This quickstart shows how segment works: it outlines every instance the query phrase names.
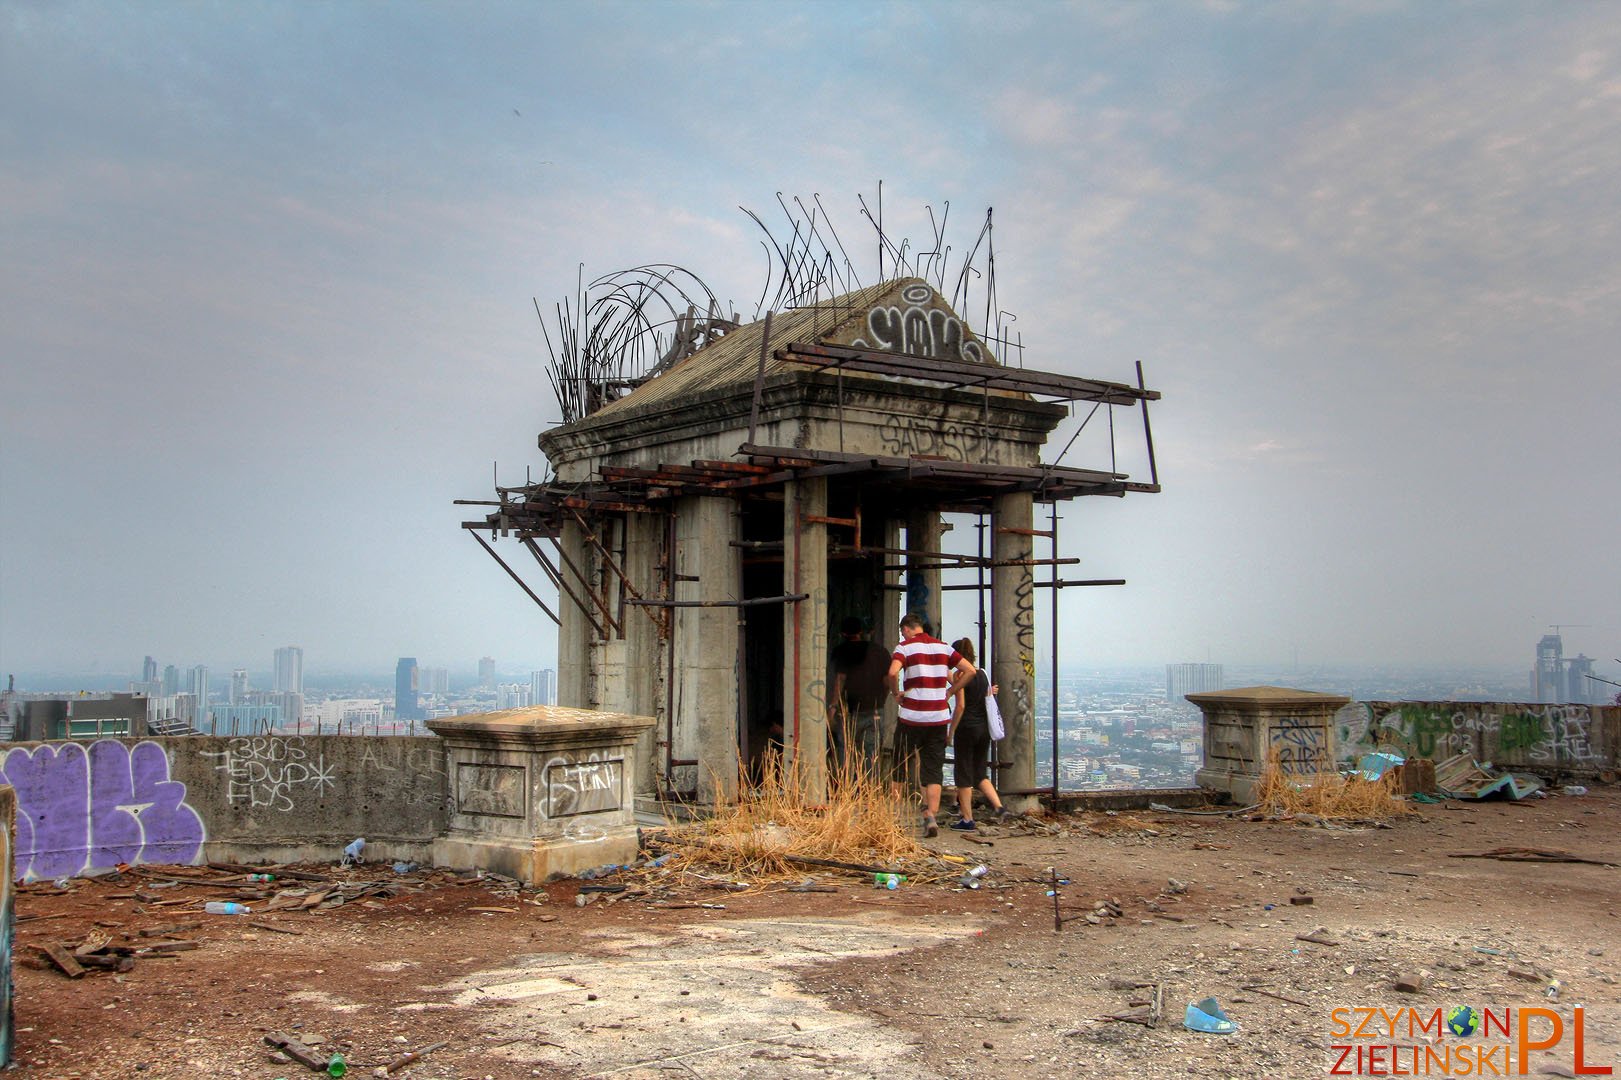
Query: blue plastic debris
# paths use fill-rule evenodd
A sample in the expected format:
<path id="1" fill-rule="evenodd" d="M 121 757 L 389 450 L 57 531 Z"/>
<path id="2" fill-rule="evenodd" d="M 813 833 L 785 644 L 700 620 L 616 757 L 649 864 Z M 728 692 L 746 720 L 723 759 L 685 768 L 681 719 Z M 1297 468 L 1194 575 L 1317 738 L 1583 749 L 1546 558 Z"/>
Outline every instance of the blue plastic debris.
<path id="1" fill-rule="evenodd" d="M 1227 1016 L 1215 998 L 1211 997 L 1188 1005 L 1185 1012 L 1184 1027 L 1192 1031 L 1203 1033 L 1227 1035 L 1236 1033 L 1239 1029 L 1239 1025 Z"/>

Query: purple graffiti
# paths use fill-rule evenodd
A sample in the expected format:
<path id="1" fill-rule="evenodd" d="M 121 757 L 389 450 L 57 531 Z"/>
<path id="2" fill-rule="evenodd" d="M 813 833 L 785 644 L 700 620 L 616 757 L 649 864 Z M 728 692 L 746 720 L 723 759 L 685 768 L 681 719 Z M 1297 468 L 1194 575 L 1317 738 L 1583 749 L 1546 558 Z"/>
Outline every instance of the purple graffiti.
<path id="1" fill-rule="evenodd" d="M 13 749 L 6 754 L 0 771 L 17 792 L 16 877 L 27 880 L 78 874 L 88 869 L 143 862 L 190 863 L 199 858 L 205 833 L 200 815 L 185 802 L 186 785 L 170 779 L 167 755 L 159 744 L 144 741 L 131 747 L 114 740 L 99 740 L 88 747 L 72 743 Z"/>

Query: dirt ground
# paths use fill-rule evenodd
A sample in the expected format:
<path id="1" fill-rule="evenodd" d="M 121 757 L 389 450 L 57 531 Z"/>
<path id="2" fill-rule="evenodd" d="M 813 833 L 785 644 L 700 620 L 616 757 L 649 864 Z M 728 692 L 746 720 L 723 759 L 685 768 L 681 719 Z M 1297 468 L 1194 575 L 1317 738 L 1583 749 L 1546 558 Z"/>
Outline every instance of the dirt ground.
<path id="1" fill-rule="evenodd" d="M 271 1058 L 266 1033 L 295 1034 L 322 1056 L 342 1052 L 352 1075 L 370 1076 L 409 1051 L 444 1043 L 389 1075 L 432 1080 L 541 1077 L 1324 1077 L 1333 1063 L 1330 1010 L 1337 1007 L 1540 1006 L 1557 1011 L 1569 1031 L 1576 1002 L 1584 1005 L 1587 1066 L 1616 1066 L 1621 1042 L 1621 868 L 1450 856 L 1508 847 L 1556 849 L 1599 861 L 1615 859 L 1621 790 L 1595 787 L 1589 794 L 1512 803 L 1437 803 L 1391 828 L 1336 828 L 1146 811 L 1068 816 L 983 832 L 978 844 L 948 833 L 931 847 L 989 867 L 978 888 L 911 882 L 891 891 L 834 870 L 799 883 L 833 891 L 736 891 L 690 878 L 672 889 L 655 871 L 594 882 L 565 881 L 516 892 L 499 881 L 430 873 L 395 875 L 387 866 L 298 868 L 348 885 L 342 905 L 214 917 L 196 908 L 234 892 L 219 870 L 145 867 L 112 878 L 21 887 L 17 898 L 15 1060 L 23 1077 L 297 1077 L 315 1073 Z M 167 956 L 137 953 L 132 971 L 94 970 L 70 980 L 42 958 L 41 944 L 78 945 L 97 932 L 132 949 L 175 940 L 197 943 Z M 1194 1034 L 1181 1025 L 1187 1003 L 1213 995 L 1241 1028 L 1235 1035 Z M 1570 1039 L 1531 1058 L 1530 1075 L 1573 1075 Z M 631 885 L 579 907 L 580 886 Z M 1163 1005 L 1158 1026 L 1106 1017 L 1150 1014 L 1156 995 Z M 1057 889 L 1063 928 L 1056 929 L 1050 867 L 1066 882 Z M 1396 992 L 1395 980 L 1422 976 L 1418 994 Z"/>

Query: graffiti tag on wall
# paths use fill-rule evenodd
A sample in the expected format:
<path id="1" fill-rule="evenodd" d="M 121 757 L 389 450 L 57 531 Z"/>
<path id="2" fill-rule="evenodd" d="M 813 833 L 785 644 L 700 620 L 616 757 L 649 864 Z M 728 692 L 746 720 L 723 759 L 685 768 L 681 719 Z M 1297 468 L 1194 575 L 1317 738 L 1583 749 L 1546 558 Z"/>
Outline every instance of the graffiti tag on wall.
<path id="1" fill-rule="evenodd" d="M 66 743 L 14 748 L 6 751 L 0 770 L 17 795 L 16 877 L 25 880 L 77 875 L 89 869 L 116 867 L 120 863 L 193 863 L 199 858 L 206 835 L 201 815 L 186 802 L 186 785 L 170 778 L 168 758 L 162 746 L 150 741 L 129 746 L 107 738 L 90 744 Z"/>
<path id="2" fill-rule="evenodd" d="M 585 757 L 562 755 L 549 759 L 543 771 L 546 787 L 545 817 L 549 819 L 614 810 L 621 808 L 621 791 L 624 768 L 623 758 L 601 759 L 596 750 Z"/>
<path id="3" fill-rule="evenodd" d="M 939 359 L 985 362 L 984 348 L 971 335 L 960 319 L 950 312 L 930 306 L 935 292 L 925 284 L 910 284 L 902 290 L 901 298 L 907 306 L 877 306 L 869 311 L 867 317 L 867 336 L 853 340 L 854 347 L 896 352 Z"/>
<path id="4" fill-rule="evenodd" d="M 1270 730 L 1270 748 L 1277 756 L 1279 767 L 1282 771 L 1292 773 L 1314 773 L 1330 771 L 1332 767 L 1327 750 L 1327 731 L 1322 724 L 1310 719 L 1294 717 L 1283 717 L 1275 721 Z"/>
<path id="5" fill-rule="evenodd" d="M 1597 768 L 1604 763 L 1593 736 L 1594 715 L 1589 706 L 1570 704 L 1432 703 L 1354 702 L 1339 711 L 1336 722 L 1342 759 L 1351 760 L 1377 748 L 1393 749 L 1410 756 L 1441 760 L 1463 752 L 1503 765 Z"/>
<path id="6" fill-rule="evenodd" d="M 283 812 L 294 810 L 294 793 L 304 788 L 318 796 L 329 788 L 336 788 L 335 767 L 326 765 L 323 751 L 309 747 L 303 737 L 264 736 L 231 739 L 222 751 L 204 751 L 203 756 L 217 759 L 216 769 L 227 775 L 226 799 L 231 804 Z"/>

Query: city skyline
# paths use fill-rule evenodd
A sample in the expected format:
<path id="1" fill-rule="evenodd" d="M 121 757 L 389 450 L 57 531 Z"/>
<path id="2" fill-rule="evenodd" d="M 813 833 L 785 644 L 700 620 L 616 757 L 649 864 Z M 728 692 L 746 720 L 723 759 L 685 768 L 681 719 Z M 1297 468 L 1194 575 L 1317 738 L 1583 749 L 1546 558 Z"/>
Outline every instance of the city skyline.
<path id="1" fill-rule="evenodd" d="M 1063 593 L 1061 663 L 1515 664 L 1552 624 L 1585 628 L 1566 643 L 1608 665 L 1621 651 L 1621 581 L 1609 570 L 1621 371 L 1612 354 L 1621 329 L 1621 16 L 1612 6 L 1400 3 L 1328 8 L 805 3 L 743 4 L 203 8 L 161 0 L 150 4 L 9 5 L 0 11 L 0 247 L 0 366 L 0 672 L 141 670 L 141 656 L 224 675 L 296 639 L 316 660 L 383 670 L 404 654 L 441 667 L 503 647 L 517 673 L 556 657 L 552 624 L 459 529 L 461 499 L 545 470 L 535 436 L 557 422 L 537 315 L 598 275 L 654 262 L 689 266 L 744 318 L 756 317 L 762 237 L 740 205 L 777 220 L 776 194 L 821 199 L 868 284 L 877 256 L 856 196 L 882 197 L 885 231 L 922 247 L 949 201 L 953 252 L 965 251 L 992 206 L 998 296 L 1033 368 L 1149 383 L 1161 495 L 1064 508 L 1064 555 L 1126 587 Z M 117 530 L 52 527 L 71 495 L 118 491 Z M 1049 462 L 1082 426 L 1079 412 L 1053 433 Z M 1096 454 L 1101 416 L 1064 460 Z"/>

